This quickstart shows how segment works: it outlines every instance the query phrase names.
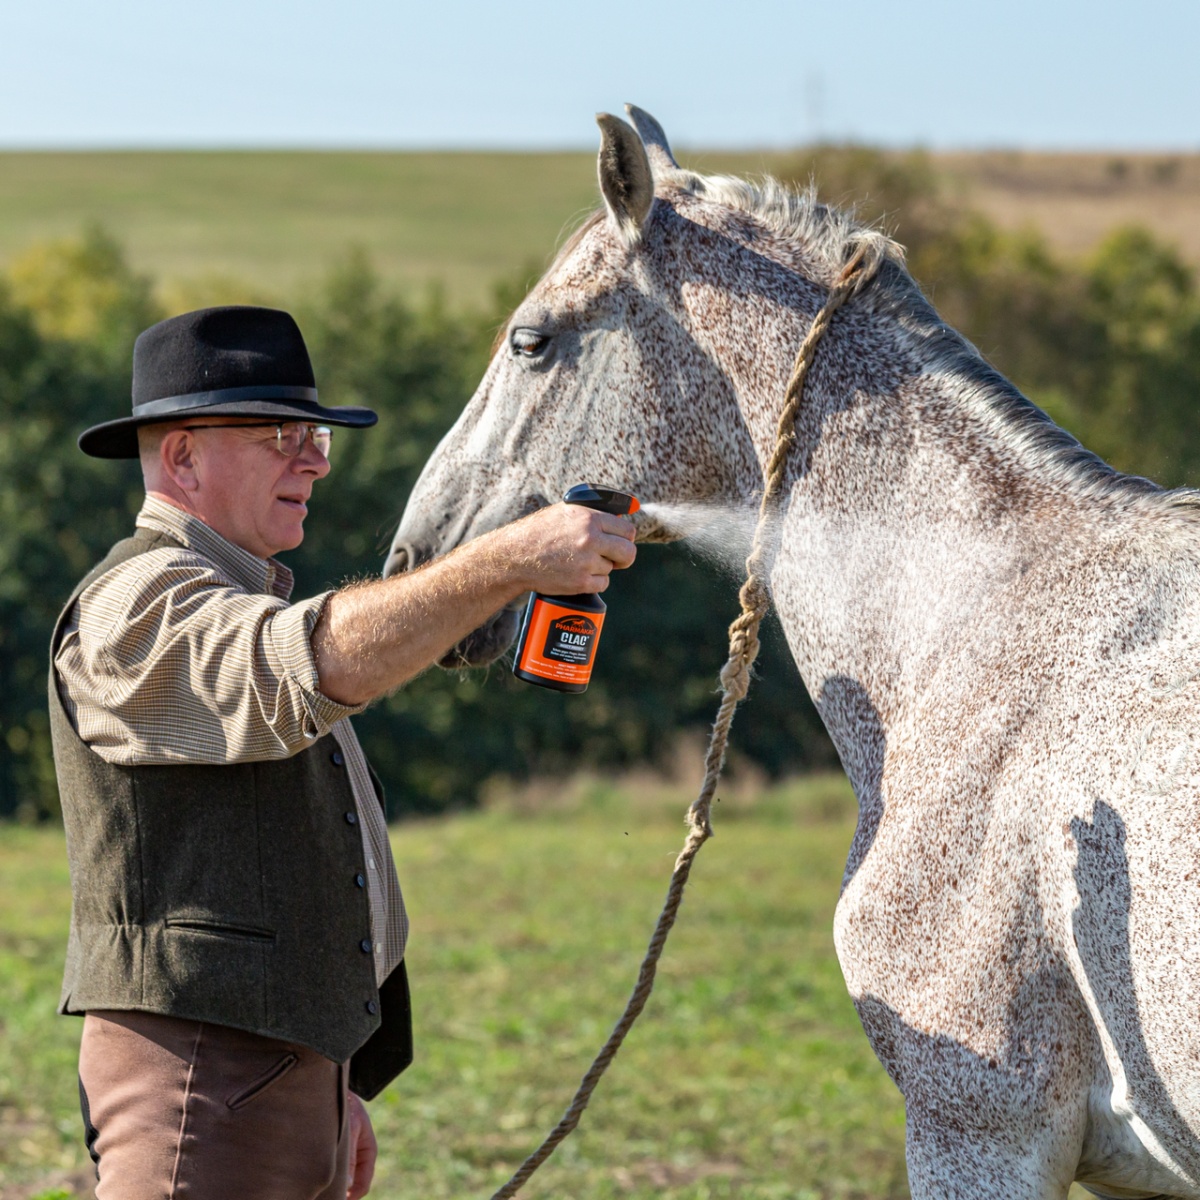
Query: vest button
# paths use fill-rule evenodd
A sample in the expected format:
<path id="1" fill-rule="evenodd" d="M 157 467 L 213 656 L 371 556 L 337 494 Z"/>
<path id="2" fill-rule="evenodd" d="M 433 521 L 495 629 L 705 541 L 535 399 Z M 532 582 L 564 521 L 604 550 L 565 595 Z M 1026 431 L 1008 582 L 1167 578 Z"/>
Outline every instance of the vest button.
<path id="1" fill-rule="evenodd" d="M 366 882 L 364 877 L 361 873 L 355 874 L 354 881 L 355 885 L 360 889 L 366 887 Z"/>
<path id="2" fill-rule="evenodd" d="M 364 938 L 359 942 L 360 948 L 363 952 L 368 954 L 372 952 L 372 943 L 370 939 Z"/>
<path id="3" fill-rule="evenodd" d="M 330 756 L 330 761 L 337 767 L 342 767 L 344 764 L 344 758 L 343 753 L 339 750 L 334 750 Z"/>
<path id="4" fill-rule="evenodd" d="M 375 1015 L 378 1007 L 375 1001 L 370 1000 L 365 1003 L 366 1011 L 371 1015 Z"/>
<path id="5" fill-rule="evenodd" d="M 347 824 L 353 826 L 357 824 L 358 819 L 356 813 L 352 811 L 348 811 L 344 814 L 344 818 Z"/>

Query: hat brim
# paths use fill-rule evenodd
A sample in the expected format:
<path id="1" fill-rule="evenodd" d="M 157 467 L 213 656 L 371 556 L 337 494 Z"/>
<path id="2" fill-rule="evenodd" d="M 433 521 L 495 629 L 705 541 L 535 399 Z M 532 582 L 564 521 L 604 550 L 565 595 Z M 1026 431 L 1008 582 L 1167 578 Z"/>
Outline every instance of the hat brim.
<path id="1" fill-rule="evenodd" d="M 111 459 L 130 459 L 139 457 L 137 430 L 143 426 L 219 416 L 265 417 L 347 427 L 369 427 L 377 424 L 378 416 L 374 411 L 363 407 L 345 406 L 330 408 L 303 401 L 261 399 L 249 401 L 227 402 L 146 417 L 132 416 L 102 423 L 86 430 L 78 437 L 78 447 L 91 457 Z"/>

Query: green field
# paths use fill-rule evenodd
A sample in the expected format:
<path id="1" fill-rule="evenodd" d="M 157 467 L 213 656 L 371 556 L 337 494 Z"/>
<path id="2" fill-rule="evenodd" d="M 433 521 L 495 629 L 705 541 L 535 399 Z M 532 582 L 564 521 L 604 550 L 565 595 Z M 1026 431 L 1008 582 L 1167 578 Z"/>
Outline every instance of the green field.
<path id="1" fill-rule="evenodd" d="M 718 836 L 702 853 L 650 1003 L 576 1133 L 526 1189 L 533 1196 L 771 1198 L 905 1196 L 899 1097 L 871 1054 L 845 992 L 830 940 L 832 913 L 854 816 L 848 790 L 839 778 L 785 786 L 719 812 Z M 372 1106 L 383 1153 L 373 1194 L 386 1199 L 487 1196 L 551 1126 L 624 1003 L 682 838 L 683 791 L 661 787 L 617 788 L 584 781 L 549 792 L 537 806 L 510 804 L 472 815 L 395 827 L 393 840 L 415 927 L 410 952 L 417 1016 L 418 1062 Z M 73 1059 L 80 1025 L 53 1015 L 69 904 L 61 833 L 5 826 L 0 838 L 0 1197 L 14 1200 L 61 1188 L 72 1197 L 88 1178 L 80 1139 Z"/>
<path id="2" fill-rule="evenodd" d="M 565 231 L 598 204 L 594 154 L 292 152 L 0 153 L 0 269 L 38 241 L 76 235 L 88 222 L 99 222 L 124 245 L 134 266 L 154 278 L 166 294 L 197 301 L 296 297 L 298 291 L 354 246 L 363 248 L 384 278 L 410 292 L 438 282 L 454 307 L 484 303 L 494 283 L 528 267 L 539 273 Z M 759 172 L 770 163 L 760 155 L 694 156 L 697 166 Z"/>

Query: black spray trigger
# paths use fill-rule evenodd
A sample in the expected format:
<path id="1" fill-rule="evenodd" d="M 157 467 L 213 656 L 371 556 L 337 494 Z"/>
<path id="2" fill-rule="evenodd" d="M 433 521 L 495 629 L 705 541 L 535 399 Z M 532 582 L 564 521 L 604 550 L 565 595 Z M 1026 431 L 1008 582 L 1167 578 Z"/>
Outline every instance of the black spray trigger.
<path id="1" fill-rule="evenodd" d="M 633 495 L 587 483 L 580 483 L 568 489 L 563 498 L 564 503 L 582 506 L 616 515 L 628 515 L 638 511 L 640 506 L 638 500 Z"/>

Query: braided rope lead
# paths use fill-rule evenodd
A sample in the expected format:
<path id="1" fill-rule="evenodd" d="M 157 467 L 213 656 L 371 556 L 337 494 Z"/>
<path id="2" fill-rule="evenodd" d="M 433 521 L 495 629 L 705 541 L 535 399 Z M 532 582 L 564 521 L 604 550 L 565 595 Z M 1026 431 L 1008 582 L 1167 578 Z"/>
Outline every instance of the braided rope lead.
<path id="1" fill-rule="evenodd" d="M 798 352 L 785 395 L 785 403 L 777 425 L 775 449 L 766 469 L 766 480 L 752 546 L 746 562 L 747 577 L 739 593 L 741 612 L 729 628 L 730 654 L 720 674 L 722 696 L 706 753 L 704 783 L 687 813 L 688 834 L 673 871 L 666 898 L 625 1010 L 581 1081 L 573 1099 L 556 1126 L 490 1200 L 510 1200 L 578 1124 L 595 1088 L 651 995 L 659 960 L 680 906 L 693 861 L 704 843 L 712 836 L 711 805 L 725 760 L 729 732 L 736 707 L 749 690 L 750 670 L 759 650 L 758 628 L 771 603 L 763 574 L 767 526 L 785 476 L 788 458 L 795 441 L 795 423 L 807 376 L 819 343 L 836 311 L 875 273 L 862 267 L 866 249 L 863 245 L 846 265 L 813 323 Z"/>

